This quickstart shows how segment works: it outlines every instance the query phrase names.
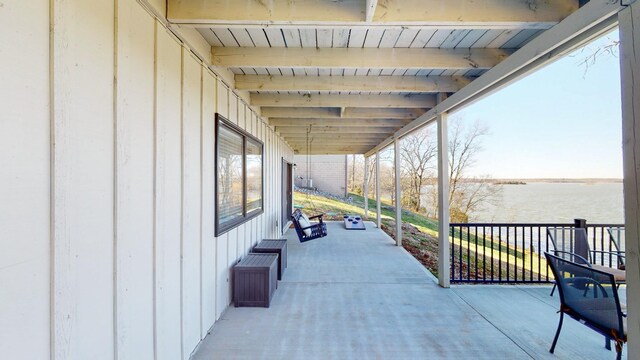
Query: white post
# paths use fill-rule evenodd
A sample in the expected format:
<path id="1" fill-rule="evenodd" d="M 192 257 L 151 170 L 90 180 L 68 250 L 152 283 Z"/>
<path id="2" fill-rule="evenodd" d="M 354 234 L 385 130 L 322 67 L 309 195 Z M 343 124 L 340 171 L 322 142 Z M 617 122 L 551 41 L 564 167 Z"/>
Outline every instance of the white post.
<path id="1" fill-rule="evenodd" d="M 620 60 L 622 99 L 622 133 L 624 202 L 625 210 L 626 252 L 628 324 L 628 339 L 627 358 L 632 359 L 640 358 L 640 211 L 640 2 L 635 2 L 619 13 L 619 23 L 621 54 Z"/>
<path id="2" fill-rule="evenodd" d="M 401 210 L 402 212 L 401 203 L 401 193 L 400 170 L 400 139 L 396 137 L 394 144 L 394 154 L 395 176 L 395 195 L 396 217 L 396 246 L 402 246 L 402 227 Z"/>
<path id="3" fill-rule="evenodd" d="M 449 233 L 449 175 L 448 152 L 448 137 L 447 114 L 443 113 L 437 117 L 438 145 L 438 278 L 440 286 L 446 288 L 450 287 L 450 264 Z"/>
<path id="4" fill-rule="evenodd" d="M 381 212 L 380 189 L 380 153 L 376 151 L 376 159 L 375 168 L 376 176 L 375 187 L 376 197 L 377 217 L 377 224 L 378 228 L 381 228 Z"/>
<path id="5" fill-rule="evenodd" d="M 365 155 L 364 160 L 364 182 L 363 186 L 364 204 L 364 215 L 365 219 L 368 218 L 368 212 L 369 208 L 368 199 L 368 189 L 369 191 L 368 184 L 368 159 Z"/>

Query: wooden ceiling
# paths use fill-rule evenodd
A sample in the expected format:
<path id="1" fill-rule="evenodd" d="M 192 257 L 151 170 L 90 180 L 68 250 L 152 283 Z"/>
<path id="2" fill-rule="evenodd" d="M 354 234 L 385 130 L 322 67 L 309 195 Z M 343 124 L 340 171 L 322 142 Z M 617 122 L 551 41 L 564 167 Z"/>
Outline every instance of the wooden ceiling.
<path id="1" fill-rule="evenodd" d="M 298 153 L 327 154 L 365 153 L 398 130 L 436 105 L 436 93 L 456 93 L 526 44 L 580 8 L 577 0 L 273 0 L 168 0 L 168 20 L 182 25 L 195 27 L 212 46 L 211 61 L 214 65 L 230 69 L 235 75 L 235 88 L 251 92 L 250 100 L 293 148 Z"/>

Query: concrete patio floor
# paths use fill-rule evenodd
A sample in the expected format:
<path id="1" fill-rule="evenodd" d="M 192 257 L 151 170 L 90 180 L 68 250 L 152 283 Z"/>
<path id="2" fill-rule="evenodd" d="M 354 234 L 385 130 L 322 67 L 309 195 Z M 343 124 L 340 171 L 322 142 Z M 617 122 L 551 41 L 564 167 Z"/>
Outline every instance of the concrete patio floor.
<path id="1" fill-rule="evenodd" d="M 301 244 L 292 230 L 287 233 L 289 252 L 288 265 L 269 308 L 228 308 L 193 355 L 192 359 L 426 359 L 614 359 L 615 352 L 604 349 L 604 338 L 572 319 L 566 319 L 554 356 L 548 352 L 557 326 L 558 295 L 549 297 L 550 286 L 470 285 L 441 289 L 435 282 L 434 277 L 403 249 L 395 246 L 391 238 L 368 222 L 366 231 L 346 231 L 341 222 L 328 222 L 328 237 Z"/>

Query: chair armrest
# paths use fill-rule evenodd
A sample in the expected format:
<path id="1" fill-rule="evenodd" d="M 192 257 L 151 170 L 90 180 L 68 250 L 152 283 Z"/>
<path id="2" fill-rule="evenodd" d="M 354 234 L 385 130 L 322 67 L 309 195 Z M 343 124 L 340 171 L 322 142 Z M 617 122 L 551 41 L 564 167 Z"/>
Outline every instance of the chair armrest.
<path id="1" fill-rule="evenodd" d="M 321 220 L 324 214 L 323 213 L 321 214 L 309 217 L 309 219 L 320 218 Z"/>
<path id="2" fill-rule="evenodd" d="M 591 250 L 592 253 L 596 253 L 609 254 L 620 257 L 625 258 L 625 253 L 623 252 L 609 251 Z"/>
<path id="3" fill-rule="evenodd" d="M 572 255 L 574 258 L 578 259 L 583 262 L 583 263 L 589 267 L 592 267 L 588 260 L 581 256 L 577 254 L 571 252 L 563 251 L 554 251 L 555 254 L 561 253 L 568 254 Z M 576 262 L 578 261 L 573 261 L 573 260 L 571 261 Z"/>

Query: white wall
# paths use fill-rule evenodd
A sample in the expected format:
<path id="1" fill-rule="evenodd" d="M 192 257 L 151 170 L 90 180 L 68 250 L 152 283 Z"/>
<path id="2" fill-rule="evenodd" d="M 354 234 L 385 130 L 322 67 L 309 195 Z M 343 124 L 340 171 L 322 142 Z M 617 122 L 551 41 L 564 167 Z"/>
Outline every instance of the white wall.
<path id="1" fill-rule="evenodd" d="M 7 0 L 0 9 L 0 156 L 4 171 L 0 172 L 0 227 L 3 231 L 0 256 L 0 358 L 18 359 L 187 359 L 231 301 L 230 269 L 258 240 L 279 235 L 281 157 L 292 160 L 292 150 L 176 37 L 134 0 L 103 0 L 33 1 Z M 218 238 L 214 238 L 214 118 L 218 111 L 265 142 L 265 213 Z M 50 13 L 54 32 L 49 36 Z"/>
<path id="2" fill-rule="evenodd" d="M 50 154 L 49 49 L 49 0 L 39 0 L 25 1 L 4 1 L 0 11 L 0 88 L 0 185 L 0 351 L 2 358 L 26 358 L 24 351 L 29 350 L 29 359 L 47 359 L 50 349 L 50 251 Z"/>
<path id="3" fill-rule="evenodd" d="M 347 161 L 346 155 L 294 155 L 294 161 L 296 165 L 294 170 L 295 174 L 295 186 L 307 187 L 307 178 L 312 179 L 314 188 L 339 196 L 347 196 L 346 185 L 346 181 L 347 171 L 346 167 Z M 304 177 L 301 181 L 300 177 Z"/>

